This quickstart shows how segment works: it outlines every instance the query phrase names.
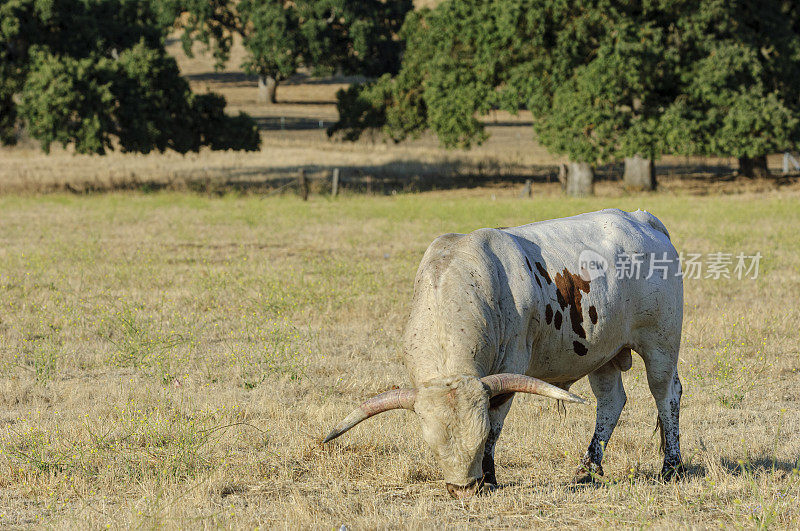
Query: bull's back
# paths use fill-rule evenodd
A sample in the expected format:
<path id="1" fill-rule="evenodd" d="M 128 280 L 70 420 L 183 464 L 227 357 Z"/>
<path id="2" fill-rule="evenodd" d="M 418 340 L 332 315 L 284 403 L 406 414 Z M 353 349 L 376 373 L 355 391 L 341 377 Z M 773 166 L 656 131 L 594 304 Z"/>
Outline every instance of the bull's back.
<path id="1" fill-rule="evenodd" d="M 636 349 L 639 331 L 657 326 L 664 313 L 679 314 L 683 302 L 676 252 L 662 223 L 646 212 L 627 213 L 613 209 L 504 229 L 481 229 L 468 234 L 447 234 L 436 239 L 427 250 L 417 273 L 412 311 L 406 335 L 405 357 L 415 382 L 435 375 L 501 372 L 522 372 L 555 383 L 577 380 L 610 360 L 625 346 Z M 667 279 L 617 275 L 616 256 L 656 254 L 670 262 Z M 588 254 L 607 263 L 601 274 L 581 270 L 581 259 Z M 496 345 L 517 345 L 497 352 Z"/>
<path id="2" fill-rule="evenodd" d="M 640 349 L 642 331 L 656 331 L 663 322 L 672 328 L 682 309 L 682 285 L 677 254 L 662 223 L 650 213 L 639 211 L 633 213 L 611 210 L 537 223 L 505 230 L 516 238 L 519 247 L 531 263 L 537 290 L 541 293 L 539 306 L 531 309 L 531 327 L 538 332 L 530 342 L 531 356 L 527 374 L 555 382 L 577 379 L 607 362 L 623 348 Z M 651 258 L 660 269 L 651 275 L 649 268 Z M 626 262 L 628 258 L 645 262 L 638 267 Z M 593 267 L 591 262 L 600 263 L 602 267 Z"/>

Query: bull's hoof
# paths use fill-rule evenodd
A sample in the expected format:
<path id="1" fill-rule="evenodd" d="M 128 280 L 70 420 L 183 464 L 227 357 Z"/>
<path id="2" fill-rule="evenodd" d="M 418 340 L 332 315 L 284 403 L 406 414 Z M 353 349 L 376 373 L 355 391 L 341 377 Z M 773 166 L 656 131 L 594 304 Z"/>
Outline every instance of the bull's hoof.
<path id="1" fill-rule="evenodd" d="M 687 473 L 686 469 L 682 463 L 673 464 L 669 464 L 665 463 L 661 471 L 660 475 L 661 479 L 665 482 L 675 481 L 685 479 Z"/>
<path id="2" fill-rule="evenodd" d="M 579 484 L 591 483 L 604 475 L 604 473 L 601 465 L 594 463 L 587 455 L 582 461 L 575 473 L 574 483 Z"/>

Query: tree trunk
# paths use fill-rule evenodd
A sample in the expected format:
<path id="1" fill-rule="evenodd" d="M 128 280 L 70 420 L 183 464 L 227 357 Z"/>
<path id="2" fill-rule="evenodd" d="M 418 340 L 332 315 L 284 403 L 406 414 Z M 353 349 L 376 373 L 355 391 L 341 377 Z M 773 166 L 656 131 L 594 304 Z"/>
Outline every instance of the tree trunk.
<path id="1" fill-rule="evenodd" d="M 561 185 L 562 191 L 566 191 L 567 179 L 567 165 L 562 163 L 558 165 L 558 169 L 557 178 Z"/>
<path id="2" fill-rule="evenodd" d="M 770 174 L 767 165 L 767 158 L 765 155 L 753 157 L 739 157 L 739 174 L 749 178 L 764 178 L 769 177 Z"/>
<path id="3" fill-rule="evenodd" d="M 579 196 L 593 194 L 594 180 L 594 171 L 591 164 L 583 162 L 577 162 L 569 161 L 568 166 L 565 190 L 568 195 Z"/>
<path id="4" fill-rule="evenodd" d="M 641 190 L 650 191 L 655 190 L 656 186 L 655 168 L 653 160 L 645 158 L 638 154 L 634 156 L 625 158 L 623 182 L 626 189 L 633 190 Z"/>
<path id="5" fill-rule="evenodd" d="M 264 104 L 268 105 L 277 103 L 276 96 L 276 92 L 278 84 L 278 80 L 271 76 L 259 76 L 258 80 L 259 96 L 259 101 Z"/>

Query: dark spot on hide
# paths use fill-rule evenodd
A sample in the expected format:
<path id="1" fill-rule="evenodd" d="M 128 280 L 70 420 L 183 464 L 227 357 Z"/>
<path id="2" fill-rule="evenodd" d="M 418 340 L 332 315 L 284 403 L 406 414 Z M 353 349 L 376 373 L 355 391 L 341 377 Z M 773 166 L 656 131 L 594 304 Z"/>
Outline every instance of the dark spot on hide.
<path id="1" fill-rule="evenodd" d="M 552 282 L 551 278 L 549 274 L 542 264 L 538 262 L 536 262 L 536 267 L 538 271 L 543 277 L 547 283 L 547 284 L 551 284 Z"/>
<path id="2" fill-rule="evenodd" d="M 545 312 L 545 316 L 546 324 L 550 324 L 552 320 L 553 316 L 553 312 L 552 308 L 550 304 L 547 304 Z"/>
<path id="3" fill-rule="evenodd" d="M 598 318 L 597 310 L 595 306 L 590 306 L 589 311 L 589 316 L 592 323 L 593 324 L 597 324 Z"/>
<path id="4" fill-rule="evenodd" d="M 586 334 L 582 325 L 583 321 L 582 310 L 581 306 L 582 292 L 589 293 L 590 289 L 589 285 L 590 281 L 568 271 L 565 267 L 562 272 L 556 274 L 555 282 L 557 290 L 557 299 L 563 311 L 569 308 L 569 312 L 572 329 L 579 337 L 585 338 Z"/>
<path id="5" fill-rule="evenodd" d="M 557 331 L 561 329 L 562 321 L 562 315 L 560 311 L 556 311 L 555 313 L 554 320 L 554 325 Z"/>
<path id="6" fill-rule="evenodd" d="M 504 230 L 509 228 L 510 227 L 497 227 L 494 229 L 499 230 Z"/>
<path id="7" fill-rule="evenodd" d="M 490 399 L 489 406 L 492 410 L 498 408 L 504 404 L 512 397 L 514 393 L 508 393 L 504 394 L 498 395 Z"/>
<path id="8" fill-rule="evenodd" d="M 525 258 L 526 264 L 529 270 L 532 272 L 532 267 L 530 262 L 527 256 Z"/>
<path id="9" fill-rule="evenodd" d="M 570 312 L 571 322 L 573 332 L 580 337 L 585 339 L 586 335 L 585 330 L 582 325 L 582 320 L 583 322 L 582 316 L 576 317 L 574 313 L 571 308 Z"/>
<path id="10" fill-rule="evenodd" d="M 541 283 L 537 275 L 534 272 L 534 275 L 533 275 L 536 282 L 540 289 L 542 287 Z"/>
<path id="11" fill-rule="evenodd" d="M 588 351 L 587 347 L 580 342 L 578 341 L 573 341 L 573 348 L 576 354 L 580 355 L 581 356 L 585 355 Z"/>

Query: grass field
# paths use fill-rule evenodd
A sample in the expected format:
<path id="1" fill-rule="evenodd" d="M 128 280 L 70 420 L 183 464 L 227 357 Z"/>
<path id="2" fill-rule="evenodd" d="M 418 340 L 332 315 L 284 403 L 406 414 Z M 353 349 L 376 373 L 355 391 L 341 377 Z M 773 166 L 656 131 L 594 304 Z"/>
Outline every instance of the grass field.
<path id="1" fill-rule="evenodd" d="M 248 527 L 543 527 L 800 527 L 800 314 L 796 302 L 800 296 L 800 193 L 748 193 L 718 197 L 660 194 L 568 200 L 550 194 L 523 201 L 507 190 L 473 190 L 385 196 L 314 197 L 307 203 L 291 197 L 209 196 L 176 193 L 24 196 L 0 196 L 0 528 L 21 526 Z M 649 209 L 665 222 L 679 251 L 763 253 L 757 280 L 686 280 L 684 333 L 679 369 L 683 379 L 682 445 L 690 476 L 685 481 L 663 485 L 655 478 L 662 463 L 654 430 L 655 410 L 638 356 L 624 378 L 629 400 L 606 455 L 606 483 L 576 486 L 570 481 L 594 429 L 594 405 L 569 407 L 565 418 L 545 399 L 522 395 L 516 400 L 497 448 L 499 491 L 461 504 L 449 498 L 412 413 L 394 411 L 370 420 L 324 448 L 319 442 L 326 431 L 364 398 L 407 381 L 398 352 L 415 269 L 427 244 L 439 233 L 523 223 L 611 206 Z M 592 397 L 584 379 L 572 390 Z"/>
<path id="2" fill-rule="evenodd" d="M 238 71 L 242 50 L 236 47 L 230 69 L 213 73 L 208 56 L 185 57 L 174 42 L 169 46 L 195 91 L 222 91 L 232 111 L 245 110 L 258 120 L 264 144 L 261 152 L 78 156 L 66 149 L 44 157 L 32 142 L 0 151 L 0 527 L 347 527 L 359 528 L 418 527 L 800 527 L 800 245 L 800 178 L 733 179 L 734 160 L 666 158 L 658 162 L 660 192 L 646 195 L 625 194 L 618 182 L 619 167 L 605 168 L 596 198 L 566 199 L 552 180 L 559 159 L 533 142 L 529 116 L 492 115 L 486 118 L 491 140 L 472 151 L 446 151 L 430 136 L 397 146 L 368 138 L 352 145 L 328 141 L 323 128 L 336 118 L 334 94 L 348 79 L 314 79 L 300 74 L 278 89 L 278 106 L 258 105 L 255 82 Z M 546 400 L 524 395 L 516 400 L 497 448 L 499 491 L 461 504 L 449 498 L 412 413 L 394 412 L 378 416 L 323 448 L 321 436 L 365 397 L 408 381 L 399 359 L 399 343 L 418 263 L 428 243 L 440 233 L 518 224 L 612 206 L 649 209 L 665 222 L 679 251 L 763 254 L 758 280 L 686 280 L 684 335 L 679 368 L 684 382 L 682 433 L 688 480 L 662 485 L 653 405 L 639 358 L 624 376 L 629 400 L 604 461 L 607 482 L 576 486 L 571 479 L 594 429 L 594 406 L 570 407 L 565 418 Z M 290 194 L 249 195 L 277 190 L 303 169 L 312 179 L 327 178 L 332 167 L 342 169 L 345 194 L 333 201 L 317 179 L 309 203 Z M 354 195 L 358 181 L 374 177 L 387 180 L 371 195 Z M 534 178 L 533 200 L 517 198 L 525 178 Z M 396 191 L 465 186 L 476 188 L 392 195 Z M 585 379 L 572 390 L 592 396 Z"/>

